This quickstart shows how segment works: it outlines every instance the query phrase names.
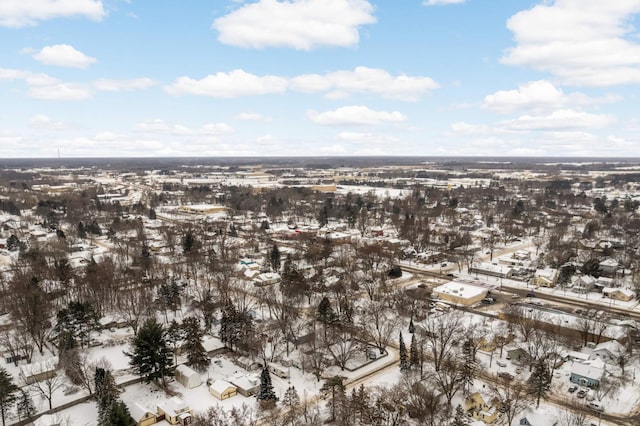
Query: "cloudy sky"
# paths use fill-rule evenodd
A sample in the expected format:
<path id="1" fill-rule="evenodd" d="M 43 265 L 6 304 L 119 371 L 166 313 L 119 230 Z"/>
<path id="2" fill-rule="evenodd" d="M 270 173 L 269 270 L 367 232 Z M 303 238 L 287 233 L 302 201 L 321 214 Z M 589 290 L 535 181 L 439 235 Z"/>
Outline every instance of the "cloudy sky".
<path id="1" fill-rule="evenodd" d="M 56 157 L 59 148 L 62 157 L 301 155 L 397 155 L 640 156 L 640 34 L 638 30 L 639 0 L 57 0 L 0 0 L 0 157 Z"/>

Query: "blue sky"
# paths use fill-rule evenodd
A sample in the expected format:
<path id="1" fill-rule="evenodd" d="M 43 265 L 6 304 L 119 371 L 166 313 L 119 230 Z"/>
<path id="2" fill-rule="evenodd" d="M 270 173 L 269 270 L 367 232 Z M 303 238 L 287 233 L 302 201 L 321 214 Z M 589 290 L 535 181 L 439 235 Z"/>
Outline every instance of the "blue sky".
<path id="1" fill-rule="evenodd" d="M 640 156 L 640 111 L 638 99 L 640 79 L 640 41 L 637 29 L 640 0 L 525 0 L 189 0 L 0 0 L 0 157 L 55 157 L 59 148 L 63 157 L 166 156 L 397 155 Z"/>

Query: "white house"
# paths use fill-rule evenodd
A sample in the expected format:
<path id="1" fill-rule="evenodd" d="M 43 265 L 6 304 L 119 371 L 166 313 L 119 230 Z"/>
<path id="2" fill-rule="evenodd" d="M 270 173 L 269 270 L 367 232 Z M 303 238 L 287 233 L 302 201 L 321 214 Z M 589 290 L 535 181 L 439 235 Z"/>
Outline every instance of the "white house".
<path id="1" fill-rule="evenodd" d="M 593 350 L 593 354 L 605 362 L 611 364 L 618 364 L 620 357 L 624 355 L 625 351 L 624 346 L 615 340 L 610 340 L 612 341 L 603 342 L 595 346 Z"/>

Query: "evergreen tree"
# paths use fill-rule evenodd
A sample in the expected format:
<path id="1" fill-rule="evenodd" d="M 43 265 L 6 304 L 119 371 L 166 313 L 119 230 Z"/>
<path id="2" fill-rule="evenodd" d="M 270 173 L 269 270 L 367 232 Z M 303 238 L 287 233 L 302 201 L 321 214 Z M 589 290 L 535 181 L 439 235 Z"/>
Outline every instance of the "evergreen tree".
<path id="1" fill-rule="evenodd" d="M 344 377 L 340 376 L 333 376 L 335 377 L 328 378 L 321 389 L 323 392 L 327 392 L 331 391 L 331 399 L 330 403 L 332 416 L 330 421 L 334 421 L 339 410 L 340 401 L 344 401 L 345 397 L 345 392 Z"/>
<path id="2" fill-rule="evenodd" d="M 119 391 L 112 375 L 110 371 L 99 367 L 96 367 L 94 378 L 95 388 L 95 395 L 98 408 L 98 423 L 102 425 L 108 424 L 108 420 L 112 406 L 116 401 L 119 395 Z"/>
<path id="3" fill-rule="evenodd" d="M 285 424 L 289 423 L 294 426 L 297 418 L 299 405 L 300 405 L 300 398 L 294 386 L 290 386 L 286 391 L 284 395 L 282 404 L 287 410 L 285 416 Z"/>
<path id="4" fill-rule="evenodd" d="M 456 407 L 453 421 L 450 426 L 465 426 L 468 424 L 467 421 L 464 411 L 460 404 L 459 403 Z"/>
<path id="5" fill-rule="evenodd" d="M 413 334 L 415 331 L 415 326 L 413 322 L 413 320 L 411 317 L 408 329 L 409 333 Z"/>
<path id="6" fill-rule="evenodd" d="M 182 326 L 185 332 L 185 341 L 183 348 L 187 354 L 187 364 L 196 370 L 201 372 L 206 370 L 210 364 L 210 360 L 202 344 L 203 333 L 198 319 L 194 317 L 188 317 L 183 322 Z"/>
<path id="7" fill-rule="evenodd" d="M 324 296 L 318 306 L 318 312 L 317 310 L 318 320 L 326 324 L 334 322 L 336 317 L 331 306 L 331 304 L 328 297 Z"/>
<path id="8" fill-rule="evenodd" d="M 552 376 L 550 371 L 544 359 L 539 359 L 534 365 L 533 370 L 528 380 L 528 386 L 529 394 L 536 398 L 537 402 L 537 407 L 539 407 L 540 399 L 546 396 L 550 388 Z"/>
<path id="9" fill-rule="evenodd" d="M 197 249 L 197 241 L 195 236 L 192 230 L 189 229 L 185 234 L 182 240 L 182 247 L 184 255 L 192 253 L 193 251 Z"/>
<path id="10" fill-rule="evenodd" d="M 400 332 L 399 342 L 400 364 L 400 368 L 401 372 L 406 372 L 410 369 L 410 365 L 407 356 L 407 352 L 405 344 L 403 338 L 402 332 Z"/>
<path id="11" fill-rule="evenodd" d="M 79 239 L 80 238 L 86 238 L 86 230 L 83 222 L 81 221 L 79 221 L 77 227 L 77 231 Z"/>
<path id="12" fill-rule="evenodd" d="M 274 244 L 270 253 L 270 257 L 269 258 L 271 267 L 274 272 L 278 272 L 280 270 L 281 262 L 281 257 L 280 252 L 278 247 Z"/>
<path id="13" fill-rule="evenodd" d="M 170 369 L 173 361 L 171 352 L 167 345 L 165 338 L 165 332 L 163 326 L 157 322 L 155 318 L 149 318 L 140 329 L 135 337 L 133 342 L 134 352 L 126 354 L 131 358 L 130 363 L 137 371 L 139 375 L 144 376 L 148 382 L 159 378 L 164 386 L 165 377 L 173 375 L 173 371 Z"/>
<path id="14" fill-rule="evenodd" d="M 158 217 L 157 216 L 155 209 L 151 208 L 149 210 L 149 218 L 150 220 L 154 220 Z"/>
<path id="15" fill-rule="evenodd" d="M 19 389 L 13 382 L 12 376 L 3 368 L 0 367 L 0 413 L 2 418 L 2 422 L 3 426 L 5 425 L 5 417 L 10 408 L 16 400 L 18 398 L 15 394 Z"/>
<path id="16" fill-rule="evenodd" d="M 474 343 L 471 339 L 467 339 L 463 344 L 462 352 L 461 379 L 463 383 L 463 389 L 467 395 L 477 374 L 478 368 L 475 358 L 475 350 Z"/>
<path id="17" fill-rule="evenodd" d="M 118 400 L 111 404 L 104 424 L 106 426 L 135 426 L 136 424 L 129 411 L 126 405 L 122 401 Z"/>
<path id="18" fill-rule="evenodd" d="M 16 404 L 16 409 L 18 416 L 19 420 L 26 419 L 32 417 L 36 413 L 36 409 L 33 401 L 30 395 L 27 391 L 21 389 L 20 396 Z"/>
<path id="19" fill-rule="evenodd" d="M 257 397 L 258 401 L 260 401 L 262 406 L 267 407 L 271 407 L 276 404 L 277 398 L 272 383 L 270 374 L 266 366 L 262 371 L 261 376 L 261 380 L 259 393 Z"/>
<path id="20" fill-rule="evenodd" d="M 415 334 L 412 334 L 409 356 L 409 363 L 411 367 L 413 367 L 419 365 L 419 356 Z"/>

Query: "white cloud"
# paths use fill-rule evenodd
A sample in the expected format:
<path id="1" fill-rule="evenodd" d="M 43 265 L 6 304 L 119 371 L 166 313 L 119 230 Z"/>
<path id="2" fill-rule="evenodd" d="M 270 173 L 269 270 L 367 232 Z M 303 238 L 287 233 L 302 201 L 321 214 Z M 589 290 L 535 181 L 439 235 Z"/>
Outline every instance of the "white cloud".
<path id="1" fill-rule="evenodd" d="M 306 116 L 316 124 L 325 125 L 374 125 L 384 123 L 397 123 L 406 121 L 407 117 L 397 111 L 390 112 L 382 111 L 374 111 L 365 106 L 346 106 L 334 110 L 321 113 L 314 111 L 309 111 Z"/>
<path id="2" fill-rule="evenodd" d="M 377 95 L 386 98 L 393 98 L 412 101 L 418 100 L 423 95 L 429 91 L 440 87 L 435 81 L 428 77 L 414 77 L 403 75 L 393 76 L 385 70 L 359 66 L 353 71 L 340 71 L 330 72 L 323 75 L 315 74 L 300 75 L 292 79 L 290 83 L 292 89 L 306 93 L 329 92 L 330 98 L 342 97 L 353 93 Z"/>
<path id="3" fill-rule="evenodd" d="M 36 25 L 40 21 L 63 17 L 76 16 L 83 16 L 96 21 L 100 21 L 106 14 L 101 0 L 2 0 L 0 3 L 0 26 L 9 27 L 20 27 Z"/>
<path id="4" fill-rule="evenodd" d="M 29 96 L 36 99 L 47 100 L 54 100 L 73 101 L 89 99 L 93 97 L 93 93 L 85 87 L 81 85 L 70 83 L 58 83 L 56 84 L 31 87 L 28 92 Z"/>
<path id="5" fill-rule="evenodd" d="M 453 134 L 460 135 L 474 135 L 490 133 L 494 131 L 494 129 L 487 125 L 477 125 L 471 124 L 464 122 L 457 122 L 452 124 L 451 125 L 451 130 Z"/>
<path id="6" fill-rule="evenodd" d="M 187 77 L 180 77 L 171 85 L 165 86 L 165 90 L 172 95 L 184 95 L 186 94 L 208 96 L 218 98 L 231 98 L 243 96 L 251 96 L 285 92 L 287 85 L 287 79 L 275 76 L 258 76 L 246 72 L 240 69 L 236 69 L 228 73 L 220 72 L 213 75 L 209 75 L 201 80 L 197 80 Z"/>
<path id="7" fill-rule="evenodd" d="M 507 26 L 514 34 L 516 46 L 508 49 L 502 59 L 504 63 L 524 66 L 551 73 L 568 85 L 607 86 L 640 82 L 640 45 L 636 41 L 638 36 L 630 22 L 634 14 L 640 13 L 640 0 L 621 0 L 613 2 L 606 2 L 599 0 L 550 0 L 514 15 L 507 22 Z"/>
<path id="8" fill-rule="evenodd" d="M 271 122 L 272 118 L 271 117 L 262 115 L 257 113 L 247 112 L 243 112 L 234 116 L 234 118 L 238 120 L 249 121 L 254 121 Z"/>
<path id="9" fill-rule="evenodd" d="M 346 47 L 359 45 L 359 26 L 375 23 L 377 19 L 373 16 L 374 8 L 367 0 L 260 0 L 254 3 L 247 4 L 228 14 L 215 20 L 212 27 L 219 32 L 218 40 L 222 43 L 245 48 L 290 47 L 301 50 L 309 50 L 319 46 L 335 46 Z"/>
<path id="10" fill-rule="evenodd" d="M 161 119 L 154 119 L 138 123 L 134 128 L 135 131 L 149 134 L 153 133 L 158 134 L 163 134 L 183 136 L 215 136 L 234 133 L 235 130 L 230 126 L 224 123 L 210 123 L 203 125 L 200 129 L 194 130 L 186 126 L 178 124 L 174 124 Z"/>
<path id="11" fill-rule="evenodd" d="M 46 46 L 37 53 L 33 55 L 34 59 L 44 64 L 64 67 L 81 68 L 86 68 L 90 65 L 96 62 L 96 59 L 85 54 L 66 44 L 60 44 L 58 45 Z"/>
<path id="12" fill-rule="evenodd" d="M 93 84 L 96 89 L 102 91 L 118 92 L 123 91 L 132 91 L 146 89 L 157 85 L 157 82 L 149 78 L 136 78 L 138 79 L 124 80 L 102 79 L 94 81 Z"/>
<path id="13" fill-rule="evenodd" d="M 600 98 L 592 98 L 582 93 L 577 92 L 566 94 L 550 82 L 545 80 L 538 80 L 519 85 L 518 89 L 510 90 L 502 90 L 486 96 L 483 104 L 483 108 L 500 113 L 511 113 L 515 111 L 522 111 L 543 112 L 564 107 L 568 105 L 590 105 L 602 103 L 619 102 L 622 98 L 618 95 L 610 95 Z"/>
<path id="14" fill-rule="evenodd" d="M 514 119 L 501 122 L 500 126 L 506 129 L 519 131 L 526 130 L 564 130 L 605 127 L 613 122 L 613 118 L 607 115 L 595 114 L 564 109 L 566 110 L 559 110 L 547 115 L 524 115 Z"/>
<path id="15" fill-rule="evenodd" d="M 465 0 L 426 0 L 422 3 L 427 6 L 441 5 L 460 4 L 465 2 Z"/>
<path id="16" fill-rule="evenodd" d="M 35 73 L 28 71 L 4 68 L 0 68 L 0 81 L 7 80 L 21 80 L 25 81 L 28 85 L 47 85 L 54 84 L 58 82 L 58 80 L 52 77 L 45 74 L 39 73 Z"/>
<path id="17" fill-rule="evenodd" d="M 29 126 L 35 129 L 54 130 L 64 130 L 68 128 L 65 124 L 59 121 L 54 120 L 47 116 L 42 114 L 38 114 L 29 118 Z"/>

